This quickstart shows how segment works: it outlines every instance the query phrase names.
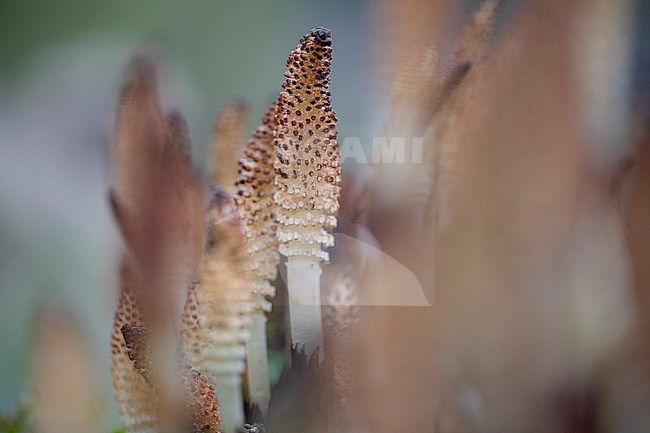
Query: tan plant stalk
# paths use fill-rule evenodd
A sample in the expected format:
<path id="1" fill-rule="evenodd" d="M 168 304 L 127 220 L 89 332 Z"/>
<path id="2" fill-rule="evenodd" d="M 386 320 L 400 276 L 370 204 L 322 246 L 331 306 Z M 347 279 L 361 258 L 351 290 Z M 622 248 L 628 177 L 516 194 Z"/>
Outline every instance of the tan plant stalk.
<path id="1" fill-rule="evenodd" d="M 195 278 L 202 255 L 205 233 L 205 207 L 204 190 L 192 164 L 186 121 L 180 113 L 173 111 L 166 116 L 166 136 L 163 152 L 163 166 L 165 173 L 163 181 L 162 205 L 159 213 L 161 240 L 159 245 L 165 253 L 160 261 L 160 267 L 170 270 L 163 275 L 168 279 L 162 283 L 170 284 L 175 294 L 180 293 L 185 294 L 185 290 Z M 173 296 L 176 301 L 179 296 Z"/>
<path id="2" fill-rule="evenodd" d="M 186 303 L 183 324 L 183 335 L 193 334 L 191 342 L 184 346 L 187 359 L 194 359 L 211 384 L 215 385 L 221 408 L 221 415 L 224 433 L 233 433 L 244 425 L 243 403 L 241 391 L 241 375 L 244 370 L 246 349 L 250 320 L 248 314 L 251 310 L 252 296 L 250 288 L 251 282 L 245 268 L 246 259 L 239 219 L 233 199 L 224 190 L 218 189 L 214 193 L 208 210 L 207 221 L 207 237 L 205 249 L 199 272 L 199 284 L 189 291 Z"/>
<path id="3" fill-rule="evenodd" d="M 181 340 L 183 360 L 192 365 L 200 371 L 203 371 L 203 366 L 202 347 L 203 343 L 202 336 L 202 330 L 199 321 L 199 308 L 196 293 L 199 281 L 195 281 L 188 289 L 186 300 L 181 318 Z"/>
<path id="4" fill-rule="evenodd" d="M 435 43 L 446 46 L 448 37 L 452 32 L 458 2 L 448 1 L 414 0 L 404 0 L 397 2 L 372 2 L 375 27 L 371 30 L 377 42 L 375 47 L 381 63 L 379 72 L 382 79 L 389 79 L 395 72 L 395 68 L 402 64 L 404 59 L 414 47 L 425 46 Z"/>
<path id="5" fill-rule="evenodd" d="M 452 149 L 450 148 L 446 134 L 457 113 L 462 112 L 473 99 L 471 95 L 472 89 L 480 79 L 494 31 L 496 13 L 501 0 L 486 0 L 470 17 L 456 41 L 453 53 L 448 65 L 441 68 L 436 81 L 436 88 L 433 100 L 434 108 L 421 132 L 424 145 L 422 162 L 416 172 L 418 176 L 413 180 L 414 202 L 419 218 L 414 225 L 421 246 L 419 250 L 426 252 L 420 257 L 428 257 L 435 262 L 436 252 L 436 231 L 442 219 L 442 212 L 446 205 L 447 174 L 454 168 L 450 166 Z M 433 291 L 436 266 L 427 266 L 426 261 L 421 265 L 417 265 L 419 280 Z M 435 292 L 431 291 L 428 296 L 430 303 L 435 300 Z"/>
<path id="6" fill-rule="evenodd" d="M 115 178 L 114 193 L 128 214 L 130 231 L 125 240 L 129 247 L 138 256 L 146 246 L 146 237 L 142 227 L 133 227 L 148 218 L 155 201 L 152 192 L 156 190 L 161 174 L 160 167 L 165 131 L 165 122 L 157 92 L 157 80 L 154 64 L 147 57 L 137 57 L 130 66 L 118 100 L 113 141 L 113 166 Z"/>
<path id="7" fill-rule="evenodd" d="M 129 358 L 128 351 L 121 330 L 124 325 L 130 324 L 135 325 L 142 324 L 142 315 L 131 286 L 132 274 L 127 264 L 123 266 L 120 287 L 120 293 L 117 311 L 115 315 L 111 340 L 111 370 L 115 397 L 122 424 L 128 433 L 152 433 L 157 431 L 157 417 L 156 413 L 157 399 L 152 387 L 147 384 L 144 378 L 135 367 Z"/>
<path id="8" fill-rule="evenodd" d="M 195 276 L 202 249 L 204 204 L 202 188 L 192 170 L 185 123 L 180 114 L 172 113 L 165 118 L 158 100 L 154 67 L 148 59 L 140 58 L 133 63 L 118 102 L 113 148 L 116 185 L 111 191 L 111 203 L 120 232 L 133 259 L 133 264 L 141 277 L 137 288 L 142 306 L 151 327 L 162 327 L 177 310 L 179 296 L 183 294 Z"/>
<path id="9" fill-rule="evenodd" d="M 424 195 L 421 179 L 429 177 L 428 168 L 420 161 L 431 151 L 422 140 L 424 131 L 437 107 L 437 96 L 439 92 L 439 53 L 437 47 L 430 45 L 412 47 L 403 57 L 393 80 L 390 92 L 389 116 L 382 135 L 390 146 L 393 140 L 404 140 L 405 160 L 401 162 L 393 161 L 373 160 L 374 163 L 366 181 L 360 202 L 357 220 L 362 223 L 367 223 L 371 212 L 376 211 L 381 207 L 394 206 L 404 207 L 418 201 L 420 196 Z M 417 213 L 409 210 L 410 215 Z"/>
<path id="10" fill-rule="evenodd" d="M 242 100 L 233 100 L 222 108 L 218 113 L 215 120 L 213 131 L 212 147 L 210 167 L 210 180 L 212 186 L 218 185 L 225 189 L 228 193 L 233 194 L 237 191 L 234 184 L 237 177 L 238 163 L 238 159 L 241 153 L 245 143 L 247 130 L 246 125 L 248 114 L 248 107 Z"/>
<path id="11" fill-rule="evenodd" d="M 220 410 L 216 396 L 214 386 L 210 384 L 206 377 L 199 372 L 190 365 L 186 365 L 182 375 L 184 395 L 184 399 L 189 415 L 187 422 L 190 433 L 221 433 L 224 431 L 221 426 Z"/>
<path id="12" fill-rule="evenodd" d="M 479 8 L 473 13 L 456 42 L 451 62 L 452 64 L 460 62 L 464 60 L 477 61 L 482 60 L 487 54 L 492 36 L 493 36 L 495 25 L 496 12 L 503 0 L 485 0 Z"/>
<path id="13" fill-rule="evenodd" d="M 275 191 L 273 162 L 275 156 L 273 136 L 276 122 L 276 100 L 264 115 L 262 123 L 253 133 L 239 161 L 239 177 L 236 183 L 238 190 L 235 199 L 245 238 L 247 266 L 252 278 L 253 308 L 251 315 L 251 326 L 249 339 L 247 343 L 247 379 L 249 398 L 252 404 L 256 404 L 264 414 L 270 401 L 270 390 L 266 336 L 266 325 L 267 319 L 265 313 L 271 311 L 271 304 L 267 298 L 275 296 L 275 288 L 270 284 L 276 277 L 279 260 L 275 203 L 273 197 Z"/>
<path id="14" fill-rule="evenodd" d="M 438 108 L 426 133 L 426 140 L 433 143 L 434 151 L 425 162 L 432 174 L 432 180 L 424 217 L 423 226 L 424 230 L 434 230 L 438 224 L 444 224 L 448 218 L 446 214 L 449 177 L 454 170 L 451 162 L 454 158 L 455 151 L 449 143 L 448 132 L 453 127 L 461 113 L 478 98 L 471 96 L 482 77 L 495 28 L 496 14 L 503 0 L 486 0 L 472 15 L 456 41 L 450 64 L 441 78 Z"/>
<path id="15" fill-rule="evenodd" d="M 214 387 L 208 384 L 206 378 L 189 364 L 179 367 L 180 382 L 182 387 L 180 407 L 179 413 L 182 413 L 182 425 L 178 427 L 191 433 L 221 433 L 220 424 L 219 407 L 214 391 Z M 128 355 L 134 366 L 151 386 L 155 388 L 156 375 L 152 371 L 155 366 L 152 349 L 154 341 L 149 329 L 142 326 L 124 324 L 121 329 L 128 351 Z"/>
<path id="16" fill-rule="evenodd" d="M 438 48 L 433 45 L 413 46 L 404 56 L 394 77 L 390 91 L 389 121 L 386 129 L 388 134 L 396 135 L 408 133 L 412 135 L 420 131 L 429 120 L 435 108 L 435 98 L 437 91 L 437 80 L 440 64 L 440 56 Z"/>
<path id="17" fill-rule="evenodd" d="M 329 289 L 324 310 L 323 317 L 333 368 L 334 389 L 342 406 L 349 410 L 349 401 L 355 386 L 351 371 L 351 363 L 349 355 L 350 347 L 355 341 L 360 321 L 360 313 L 358 289 L 355 275 L 351 272 L 347 272 L 338 277 Z"/>
<path id="18" fill-rule="evenodd" d="M 125 427 L 145 431 L 154 425 L 154 408 L 158 411 L 158 426 L 167 423 L 160 418 L 168 401 L 173 401 L 175 385 L 168 382 L 176 368 L 176 347 L 177 323 L 172 318 L 178 314 L 178 301 L 195 276 L 202 251 L 204 210 L 202 189 L 192 169 L 184 120 L 176 112 L 164 117 L 157 95 L 154 65 L 147 58 L 138 58 L 133 62 L 118 102 L 113 146 L 115 186 L 111 191 L 111 204 L 117 224 L 128 250 L 129 265 L 122 274 L 120 305 L 116 317 L 113 339 L 114 375 L 118 405 L 125 407 L 122 411 Z M 156 340 L 154 345 L 156 366 L 148 371 L 151 382 L 157 384 L 157 401 L 141 409 L 143 421 L 130 419 L 129 411 L 138 410 L 139 394 L 144 391 L 135 387 L 131 398 L 124 382 L 134 381 L 132 367 L 124 364 L 124 350 L 120 327 L 126 324 L 137 325 L 141 322 L 151 328 Z M 129 314 L 134 314 L 133 299 L 138 299 L 137 318 L 130 318 Z M 124 402 L 130 399 L 137 399 L 132 406 Z"/>
<path id="19" fill-rule="evenodd" d="M 386 206 L 379 201 L 390 203 L 404 199 L 404 190 L 408 191 L 409 200 L 416 207 L 411 213 L 427 221 L 432 210 L 433 190 L 438 171 L 435 162 L 445 150 L 441 149 L 448 118 L 455 101 L 461 98 L 458 87 L 465 81 L 470 69 L 477 69 L 487 54 L 494 29 L 495 15 L 501 0 L 487 0 L 472 15 L 456 42 L 452 56 L 447 67 L 440 67 L 436 48 L 431 45 L 412 46 L 403 57 L 393 80 L 390 97 L 390 115 L 384 135 L 389 139 L 393 137 L 407 137 L 407 149 L 409 138 L 422 140 L 422 148 L 417 148 L 414 141 L 411 149 L 415 154 L 406 153 L 406 158 L 421 156 L 415 164 L 403 164 L 375 165 L 369 175 L 360 205 L 358 220 L 362 222 L 368 221 L 368 215 L 375 206 Z M 413 227 L 420 227 L 420 221 L 415 221 Z"/>
<path id="20" fill-rule="evenodd" d="M 336 216 L 339 206 L 341 172 L 336 127 L 337 120 L 331 106 L 329 89 L 332 52 L 330 31 L 319 27 L 312 30 L 300 40 L 298 45 L 288 58 L 283 91 L 280 95 L 277 111 L 278 124 L 275 133 L 275 148 L 277 153 L 275 163 L 277 189 L 274 198 L 278 206 L 278 236 L 280 243 L 279 251 L 287 257 L 287 269 L 291 324 L 292 342 L 303 346 L 308 355 L 323 344 L 320 291 L 320 261 L 326 261 L 330 257 L 322 250 L 333 245 L 334 237 L 326 230 L 336 226 Z"/>

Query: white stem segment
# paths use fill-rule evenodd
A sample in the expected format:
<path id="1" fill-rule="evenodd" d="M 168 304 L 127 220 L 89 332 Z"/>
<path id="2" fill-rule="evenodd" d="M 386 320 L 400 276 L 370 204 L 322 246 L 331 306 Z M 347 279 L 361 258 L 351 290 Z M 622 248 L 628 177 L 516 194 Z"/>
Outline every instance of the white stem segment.
<path id="1" fill-rule="evenodd" d="M 241 377 L 237 374 L 221 374 L 214 377 L 215 392 L 219 402 L 220 408 L 220 414 L 223 433 L 236 433 L 241 430 L 245 422 L 243 410 L 243 399 L 241 389 Z"/>
<path id="2" fill-rule="evenodd" d="M 298 344 L 299 348 L 303 348 L 308 357 L 318 348 L 322 348 L 324 343 L 321 310 L 320 281 L 321 271 L 319 258 L 308 256 L 292 256 L 287 259 L 287 270 L 292 344 Z M 322 361 L 323 352 L 319 354 Z"/>
<path id="3" fill-rule="evenodd" d="M 250 314 L 251 320 L 251 325 L 249 337 L 247 344 L 247 377 L 249 400 L 251 404 L 256 404 L 261 412 L 262 416 L 266 416 L 270 400 L 270 386 L 268 360 L 266 336 L 266 328 L 267 318 L 264 311 L 257 309 Z"/>

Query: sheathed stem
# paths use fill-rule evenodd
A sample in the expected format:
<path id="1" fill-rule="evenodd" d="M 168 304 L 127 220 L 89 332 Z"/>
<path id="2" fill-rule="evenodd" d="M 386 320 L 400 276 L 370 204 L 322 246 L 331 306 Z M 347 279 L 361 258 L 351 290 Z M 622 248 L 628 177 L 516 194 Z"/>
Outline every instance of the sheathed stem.
<path id="1" fill-rule="evenodd" d="M 273 101 L 262 120 L 262 124 L 254 131 L 243 152 L 243 156 L 239 161 L 239 177 L 235 184 L 239 188 L 235 198 L 246 242 L 247 271 L 252 277 L 250 289 L 253 295 L 253 310 L 250 317 L 251 323 L 249 338 L 247 342 L 247 380 L 249 395 L 249 402 L 256 405 L 264 416 L 270 401 L 270 387 L 266 340 L 266 318 L 264 313 L 270 311 L 272 303 L 266 298 L 274 296 L 275 289 L 270 282 L 276 278 L 279 260 L 275 203 L 273 197 L 275 190 L 273 160 L 275 154 L 273 134 L 276 124 L 276 107 L 277 101 Z"/>
<path id="2" fill-rule="evenodd" d="M 267 318 L 265 314 L 262 310 L 256 310 L 250 314 L 251 321 L 250 334 L 247 343 L 247 375 L 249 398 L 250 402 L 257 405 L 263 416 L 266 414 L 270 400 L 270 385 L 266 333 L 266 328 Z"/>
<path id="3" fill-rule="evenodd" d="M 288 284 L 290 288 L 289 295 L 290 316 L 292 341 L 301 345 L 306 354 L 310 354 L 319 347 L 323 347 L 323 331 L 321 310 L 320 277 L 322 272 L 318 258 L 306 256 L 292 256 L 287 259 L 287 274 Z M 320 351 L 321 357 L 324 352 Z"/>
<path id="4" fill-rule="evenodd" d="M 332 55 L 331 31 L 319 27 L 313 29 L 302 38 L 287 60 L 287 69 L 277 108 L 277 127 L 275 131 L 276 171 L 275 183 L 277 188 L 274 198 L 278 208 L 278 237 L 280 242 L 279 251 L 288 258 L 287 267 L 292 339 L 292 343 L 303 347 L 308 357 L 323 344 L 323 336 L 320 306 L 320 261 L 329 260 L 329 254 L 323 250 L 334 245 L 334 236 L 326 230 L 336 227 L 336 216 L 339 206 L 341 172 L 336 127 L 337 120 L 331 106 L 329 87 Z"/>

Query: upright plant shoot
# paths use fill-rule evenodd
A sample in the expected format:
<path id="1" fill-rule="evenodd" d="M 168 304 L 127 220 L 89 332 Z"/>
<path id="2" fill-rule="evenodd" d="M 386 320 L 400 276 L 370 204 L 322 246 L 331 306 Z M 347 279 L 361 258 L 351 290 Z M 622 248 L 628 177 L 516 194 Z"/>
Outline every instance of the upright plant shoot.
<path id="1" fill-rule="evenodd" d="M 270 401 L 270 390 L 266 334 L 266 312 L 271 311 L 271 304 L 267 298 L 275 295 L 275 289 L 270 283 L 276 278 L 279 259 L 276 231 L 276 208 L 273 197 L 275 191 L 273 162 L 275 154 L 274 150 L 273 133 L 276 121 L 276 100 L 264 116 L 261 126 L 254 131 L 243 152 L 243 156 L 239 161 L 239 177 L 235 184 L 238 189 L 235 199 L 245 238 L 245 250 L 248 261 L 247 268 L 252 278 L 253 310 L 250 315 L 251 321 L 250 335 L 247 344 L 247 381 L 250 401 L 256 404 L 264 414 Z"/>
<path id="2" fill-rule="evenodd" d="M 287 270 L 291 325 L 292 343 L 300 345 L 309 355 L 323 344 L 323 337 L 320 294 L 320 262 L 329 260 L 329 254 L 322 249 L 333 246 L 335 238 L 326 230 L 336 227 L 336 216 L 339 206 L 341 172 L 336 127 L 337 120 L 331 106 L 329 87 L 332 55 L 330 30 L 318 27 L 313 29 L 302 38 L 287 60 L 287 69 L 277 108 L 277 126 L 275 132 L 275 183 L 277 189 L 274 196 L 277 208 L 279 251 L 287 257 Z"/>

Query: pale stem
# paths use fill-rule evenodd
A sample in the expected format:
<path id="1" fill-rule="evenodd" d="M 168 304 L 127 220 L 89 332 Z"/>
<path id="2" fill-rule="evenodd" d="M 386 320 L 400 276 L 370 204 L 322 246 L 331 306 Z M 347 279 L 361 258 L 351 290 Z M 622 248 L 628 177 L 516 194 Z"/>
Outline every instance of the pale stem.
<path id="1" fill-rule="evenodd" d="M 308 358 L 318 348 L 323 348 L 323 330 L 321 312 L 320 279 L 321 271 L 319 259 L 315 257 L 299 256 L 292 256 L 287 259 L 287 273 L 292 344 L 298 344 L 299 348 L 303 348 Z M 323 354 L 322 349 L 319 355 L 322 361 Z"/>
<path id="2" fill-rule="evenodd" d="M 219 402 L 221 420 L 223 433 L 234 433 L 239 432 L 245 422 L 243 410 L 243 400 L 241 388 L 241 378 L 239 374 L 220 374 L 215 376 L 214 380 L 215 392 Z"/>
<path id="3" fill-rule="evenodd" d="M 270 388 L 268 360 L 266 338 L 266 328 L 267 318 L 264 312 L 260 310 L 256 310 L 250 314 L 251 321 L 249 338 L 247 342 L 247 376 L 249 399 L 252 404 L 257 404 L 263 416 L 266 416 L 270 399 Z"/>

